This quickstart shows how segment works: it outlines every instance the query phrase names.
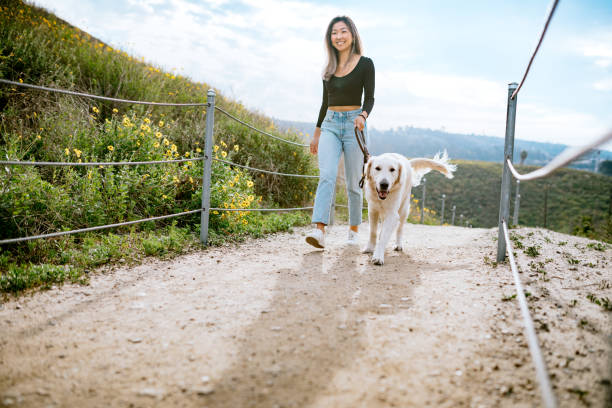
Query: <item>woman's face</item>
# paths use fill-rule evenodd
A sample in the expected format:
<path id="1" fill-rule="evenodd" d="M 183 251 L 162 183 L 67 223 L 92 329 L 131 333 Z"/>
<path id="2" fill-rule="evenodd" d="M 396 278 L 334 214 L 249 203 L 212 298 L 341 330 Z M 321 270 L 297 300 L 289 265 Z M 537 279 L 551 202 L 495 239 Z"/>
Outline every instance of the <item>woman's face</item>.
<path id="1" fill-rule="evenodd" d="M 352 45 L 353 38 L 351 33 L 347 25 L 343 21 L 339 21 L 332 26 L 331 36 L 331 40 L 332 44 L 337 51 L 340 52 L 347 50 L 349 50 Z"/>

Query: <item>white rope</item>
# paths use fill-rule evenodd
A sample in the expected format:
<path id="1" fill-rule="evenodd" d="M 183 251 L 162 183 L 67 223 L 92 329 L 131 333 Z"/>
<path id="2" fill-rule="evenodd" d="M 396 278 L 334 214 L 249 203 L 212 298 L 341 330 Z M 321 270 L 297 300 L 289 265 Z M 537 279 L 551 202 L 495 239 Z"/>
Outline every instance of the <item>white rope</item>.
<path id="1" fill-rule="evenodd" d="M 236 121 L 262 134 L 284 142 L 295 145 L 303 147 L 309 147 L 309 145 L 305 144 L 298 143 L 285 139 L 279 137 L 266 132 L 262 131 L 247 123 L 232 115 L 216 105 L 215 108 L 227 116 Z"/>
<path id="2" fill-rule="evenodd" d="M 506 221 L 502 220 L 504 236 L 507 246 L 507 250 L 513 275 L 517 293 L 517 297 L 523 317 L 526 335 L 530 352 L 536 369 L 536 376 L 540 385 L 540 388 L 545 407 L 550 408 L 555 408 L 557 405 L 552 389 L 544 360 L 540 349 L 532 320 L 529 311 L 513 254 L 513 249 L 510 242 Z"/>
<path id="3" fill-rule="evenodd" d="M 277 175 L 294 177 L 309 178 L 319 178 L 319 176 L 313 175 L 306 175 L 296 174 L 282 173 L 260 169 L 238 164 L 224 160 L 216 158 L 213 158 L 213 160 L 221 162 L 226 164 L 243 168 L 255 171 L 264 173 Z"/>
<path id="4" fill-rule="evenodd" d="M 74 166 L 78 167 L 89 166 L 107 166 L 130 165 L 143 165 L 154 164 L 177 163 L 193 161 L 199 161 L 204 159 L 204 157 L 194 157 L 196 158 L 191 158 L 171 160 L 149 161 L 127 162 L 85 162 L 81 163 L 75 162 L 47 162 L 25 161 L 0 161 L 0 165 L 11 165 L 34 166 Z"/>
<path id="5" fill-rule="evenodd" d="M 129 100 L 107 97 L 72 91 L 58 88 L 53 88 L 17 82 L 4 79 L 0 79 L 0 83 L 40 90 L 77 96 L 80 96 L 95 99 L 109 101 L 124 103 L 145 105 L 164 106 L 209 106 L 209 103 L 176 103 L 154 102 L 141 101 Z"/>
<path id="6" fill-rule="evenodd" d="M 0 245 L 27 241 L 36 239 L 56 237 L 71 234 L 93 231 L 111 228 L 145 222 L 158 220 L 182 216 L 201 212 L 203 210 L 199 209 L 175 214 L 161 216 L 144 219 L 125 222 L 106 225 L 86 228 L 68 231 L 64 231 L 19 238 L 0 240 Z"/>
<path id="7" fill-rule="evenodd" d="M 549 8 L 550 9 L 549 14 L 543 29 L 536 47 L 531 57 L 525 72 L 521 81 L 517 88 L 511 96 L 511 100 L 515 98 L 522 86 L 529 72 L 531 66 L 543 40 L 547 30 L 550 22 L 558 4 L 559 0 L 553 0 L 553 2 Z"/>
<path id="8" fill-rule="evenodd" d="M 536 179 L 548 176 L 555 170 L 566 165 L 590 150 L 612 139 L 612 129 L 609 132 L 598 138 L 589 144 L 584 146 L 569 148 L 560 154 L 545 166 L 532 172 L 522 175 L 518 173 L 509 159 L 507 161 L 510 170 L 513 176 L 518 180 L 523 181 Z"/>

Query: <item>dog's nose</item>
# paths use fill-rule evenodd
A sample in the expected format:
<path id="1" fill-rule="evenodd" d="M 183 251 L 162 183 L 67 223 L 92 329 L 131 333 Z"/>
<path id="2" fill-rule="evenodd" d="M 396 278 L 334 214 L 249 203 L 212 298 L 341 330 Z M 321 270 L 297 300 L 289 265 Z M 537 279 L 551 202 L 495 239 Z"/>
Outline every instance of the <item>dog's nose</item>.
<path id="1" fill-rule="evenodd" d="M 389 186 L 388 180 L 384 179 L 380 181 L 380 189 L 383 190 L 387 190 Z"/>

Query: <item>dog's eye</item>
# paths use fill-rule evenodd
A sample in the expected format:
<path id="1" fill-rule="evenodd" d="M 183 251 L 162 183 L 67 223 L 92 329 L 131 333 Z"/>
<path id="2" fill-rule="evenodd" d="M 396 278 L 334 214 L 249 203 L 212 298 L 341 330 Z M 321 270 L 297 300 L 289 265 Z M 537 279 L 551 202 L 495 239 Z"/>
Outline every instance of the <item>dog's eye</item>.
<path id="1" fill-rule="evenodd" d="M 390 172 L 394 172 L 396 170 L 394 168 L 390 168 Z"/>
<path id="2" fill-rule="evenodd" d="M 381 170 L 380 166 L 378 166 L 374 168 L 376 169 L 374 170 L 380 171 Z"/>

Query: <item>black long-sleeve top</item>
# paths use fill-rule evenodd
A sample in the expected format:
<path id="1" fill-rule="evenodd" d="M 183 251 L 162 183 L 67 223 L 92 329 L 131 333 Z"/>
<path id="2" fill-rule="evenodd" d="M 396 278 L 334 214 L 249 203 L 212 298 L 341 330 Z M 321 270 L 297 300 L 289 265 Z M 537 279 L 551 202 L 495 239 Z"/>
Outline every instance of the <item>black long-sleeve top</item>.
<path id="1" fill-rule="evenodd" d="M 361 105 L 362 90 L 364 95 L 362 110 L 367 112 L 370 115 L 374 102 L 375 74 L 374 64 L 370 58 L 362 56 L 355 67 L 348 75 L 340 77 L 333 76 L 327 81 L 323 80 L 323 98 L 316 127 L 320 127 L 323 121 L 329 106 L 342 106 Z"/>

